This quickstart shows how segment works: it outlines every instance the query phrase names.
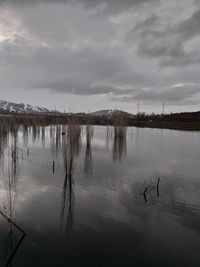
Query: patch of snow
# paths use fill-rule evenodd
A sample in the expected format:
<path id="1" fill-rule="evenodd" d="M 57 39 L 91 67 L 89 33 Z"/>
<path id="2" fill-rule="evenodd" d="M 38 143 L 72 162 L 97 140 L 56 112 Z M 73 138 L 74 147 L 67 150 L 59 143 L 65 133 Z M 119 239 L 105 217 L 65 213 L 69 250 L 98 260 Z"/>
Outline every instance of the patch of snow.
<path id="1" fill-rule="evenodd" d="M 27 113 L 46 113 L 51 112 L 48 109 L 41 107 L 38 106 L 34 107 L 29 104 L 20 103 L 20 104 L 15 103 L 7 101 L 1 100 L 0 101 L 0 110 L 10 112 Z"/>

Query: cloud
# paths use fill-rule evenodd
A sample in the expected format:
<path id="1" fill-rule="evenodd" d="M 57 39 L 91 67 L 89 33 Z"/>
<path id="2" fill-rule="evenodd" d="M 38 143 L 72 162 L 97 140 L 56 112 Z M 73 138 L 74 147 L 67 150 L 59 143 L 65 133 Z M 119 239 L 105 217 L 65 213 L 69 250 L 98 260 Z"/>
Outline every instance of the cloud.
<path id="1" fill-rule="evenodd" d="M 63 45 L 54 45 L 50 47 L 41 47 L 37 44 L 28 43 L 21 37 L 17 37 L 12 41 L 6 41 L 1 43 L 1 48 L 2 52 L 0 57 L 0 61 L 4 63 L 4 78 L 2 75 L 1 80 L 5 87 L 20 87 L 23 89 L 27 89 L 37 90 L 44 89 L 59 93 L 67 93 L 77 95 L 94 95 L 114 93 L 115 94 L 119 94 L 121 89 L 124 92 L 128 90 L 126 86 L 120 85 L 120 81 L 124 76 L 124 80 L 128 79 L 132 79 L 133 74 L 130 70 L 131 64 L 124 58 L 123 51 L 119 48 L 112 49 L 112 47 L 105 49 L 99 48 L 94 48 L 90 46 L 74 48 Z M 12 79 L 6 79 L 10 75 Z M 139 81 L 143 77 L 138 77 Z M 137 74 L 135 77 L 135 82 L 136 80 Z"/>
<path id="2" fill-rule="evenodd" d="M 93 9 L 99 6 L 103 6 L 102 11 L 108 10 L 112 13 L 118 13 L 133 7 L 136 6 L 147 3 L 147 4 L 161 1 L 159 0 L 122 0 L 124 1 L 118 0 L 15 0 L 12 4 L 25 6 L 28 5 L 35 5 L 40 3 L 51 4 L 82 4 L 85 8 L 89 9 Z"/>
<path id="3" fill-rule="evenodd" d="M 131 30 L 127 32 L 126 39 L 130 44 L 134 42 L 134 40 L 138 38 L 137 45 L 137 49 L 139 56 L 150 58 L 154 58 L 158 59 L 161 65 L 166 66 L 182 66 L 200 63 L 199 48 L 198 44 L 200 35 L 200 10 L 196 10 L 192 15 L 187 18 L 183 18 L 181 21 L 175 24 L 173 23 L 167 22 L 157 15 L 153 15 L 136 24 Z M 192 45 L 188 42 L 193 42 Z"/>
<path id="4" fill-rule="evenodd" d="M 198 10 L 194 12 L 192 16 L 185 20 L 184 20 L 176 26 L 174 30 L 174 34 L 176 34 L 180 35 L 181 39 L 185 41 L 194 37 L 200 35 L 200 10 Z"/>
<path id="5" fill-rule="evenodd" d="M 200 84 L 187 83 L 183 84 L 177 84 L 161 88 L 140 88 L 139 90 L 135 91 L 130 95 L 119 96 L 111 98 L 115 101 L 120 99 L 122 101 L 129 102 L 135 100 L 139 100 L 157 102 L 165 101 L 169 103 L 178 103 L 184 100 L 189 99 L 200 93 Z"/>
<path id="6" fill-rule="evenodd" d="M 26 0 L 11 0 L 0 12 L 0 68 L 1 90 L 9 89 L 14 91 L 16 88 L 39 93 L 43 89 L 47 94 L 52 93 L 59 95 L 69 94 L 77 97 L 82 96 L 93 96 L 97 103 L 99 96 L 105 97 L 109 101 L 114 100 L 125 105 L 130 102 L 139 99 L 146 101 L 152 101 L 155 105 L 160 101 L 164 100 L 178 105 L 188 99 L 193 99 L 198 94 L 200 81 L 199 74 L 200 53 L 199 49 L 200 33 L 199 27 L 200 21 L 200 12 L 195 4 L 184 0 L 168 1 L 148 0 L 109 0 L 100 1 L 90 0 L 59 1 L 47 0 L 36 0 L 32 1 Z M 170 87 L 174 84 L 183 84 L 183 87 Z"/>

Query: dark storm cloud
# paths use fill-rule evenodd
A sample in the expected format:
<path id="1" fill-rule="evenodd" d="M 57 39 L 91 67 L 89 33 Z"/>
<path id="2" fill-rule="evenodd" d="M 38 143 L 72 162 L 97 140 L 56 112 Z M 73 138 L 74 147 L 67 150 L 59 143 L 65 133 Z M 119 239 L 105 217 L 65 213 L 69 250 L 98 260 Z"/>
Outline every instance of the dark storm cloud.
<path id="1" fill-rule="evenodd" d="M 106 95 L 110 94 L 117 95 L 122 95 L 131 93 L 133 91 L 130 89 L 124 88 L 119 86 L 115 86 L 107 84 L 107 85 L 102 84 L 92 85 L 88 83 L 78 82 L 79 81 L 75 82 L 74 81 L 73 79 L 65 79 L 67 80 L 62 80 L 54 81 L 56 80 L 43 82 L 36 83 L 34 84 L 34 88 L 42 89 L 40 88 L 48 89 L 54 91 L 54 90 L 67 93 L 69 94 L 78 95 L 100 95 L 104 94 Z"/>
<path id="2" fill-rule="evenodd" d="M 101 5 L 105 5 L 105 9 L 109 9 L 112 13 L 115 11 L 122 11 L 129 8 L 133 7 L 134 5 L 138 5 L 146 3 L 155 2 L 159 2 L 160 0 L 114 0 L 14 0 L 16 1 L 13 0 L 13 4 L 15 4 L 20 5 L 18 4 L 25 5 L 34 5 L 40 3 L 44 3 L 57 4 L 62 3 L 60 4 L 69 3 L 80 3 L 84 5 L 85 7 L 93 9 L 95 7 Z"/>
<path id="3" fill-rule="evenodd" d="M 118 85 L 118 80 L 120 80 L 123 76 L 125 81 L 127 78 L 132 79 L 133 73 L 129 71 L 131 64 L 125 60 L 120 49 L 99 49 L 87 48 L 77 49 L 67 48 L 63 46 L 47 47 L 40 48 L 27 44 L 23 38 L 17 38 L 14 42 L 10 43 L 6 41 L 1 44 L 1 48 L 3 52 L 0 57 L 1 62 L 5 64 L 5 70 L 8 75 L 12 76 L 12 80 L 3 81 L 10 86 L 19 86 L 23 89 L 29 88 L 38 90 L 43 89 L 47 89 L 53 92 L 60 93 L 67 93 L 77 95 L 97 95 L 114 93 L 112 94 L 126 94 L 131 90 L 125 86 Z M 142 81 L 143 77 L 135 75 L 134 79 L 136 83 Z"/>
<path id="4" fill-rule="evenodd" d="M 158 58 L 162 66 L 181 66 L 200 63 L 199 47 L 193 47 L 187 50 L 186 44 L 194 38 L 200 36 L 200 10 L 196 10 L 189 18 L 183 20 L 175 25 L 167 23 L 163 25 L 160 17 L 154 15 L 135 25 L 132 30 L 127 33 L 126 38 L 131 44 L 136 36 L 139 36 L 138 48 L 138 52 L 140 56 L 151 58 Z M 160 29 L 161 24 L 165 28 Z"/>
<path id="5" fill-rule="evenodd" d="M 143 100 L 152 101 L 167 101 L 168 103 L 179 102 L 186 99 L 190 98 L 194 96 L 198 93 L 200 93 L 200 84 L 197 85 L 193 84 L 179 84 L 181 85 L 176 85 L 165 88 L 152 88 L 148 90 L 140 88 L 142 89 L 135 91 L 132 95 L 119 97 L 118 98 L 114 97 L 113 96 L 113 100 L 117 100 L 121 99 L 123 101 Z"/>
<path id="6" fill-rule="evenodd" d="M 200 92 L 200 88 L 199 86 L 183 85 L 181 86 L 179 86 L 167 89 L 162 91 L 158 90 L 152 90 L 148 92 L 142 91 L 142 89 L 140 93 L 137 97 L 137 98 L 147 100 L 153 100 L 160 101 L 164 100 L 170 102 L 175 102 L 183 100 L 194 95 L 199 92 Z"/>
<path id="7" fill-rule="evenodd" d="M 180 35 L 182 40 L 187 41 L 187 40 L 200 34 L 200 10 L 197 10 L 191 17 L 178 24 L 175 28 L 174 31 L 176 34 Z"/>

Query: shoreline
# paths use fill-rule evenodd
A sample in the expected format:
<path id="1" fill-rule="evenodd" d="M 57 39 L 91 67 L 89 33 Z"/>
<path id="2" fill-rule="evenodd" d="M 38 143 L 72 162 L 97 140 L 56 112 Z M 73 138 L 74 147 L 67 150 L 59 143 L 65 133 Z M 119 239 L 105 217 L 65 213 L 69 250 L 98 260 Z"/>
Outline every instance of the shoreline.
<path id="1" fill-rule="evenodd" d="M 0 124 L 11 124 L 29 126 L 35 125 L 40 126 L 46 126 L 56 124 L 80 124 L 84 125 L 89 124 L 99 126 L 109 126 L 134 127 L 143 128 L 166 129 L 172 130 L 191 131 L 200 131 L 200 120 L 195 118 L 185 119 L 181 118 L 180 120 L 176 119 L 172 119 L 168 117 L 150 119 L 146 117 L 140 118 L 110 118 L 100 117 L 102 118 L 92 116 L 62 115 L 10 115 L 6 116 L 4 115 L 0 115 Z"/>

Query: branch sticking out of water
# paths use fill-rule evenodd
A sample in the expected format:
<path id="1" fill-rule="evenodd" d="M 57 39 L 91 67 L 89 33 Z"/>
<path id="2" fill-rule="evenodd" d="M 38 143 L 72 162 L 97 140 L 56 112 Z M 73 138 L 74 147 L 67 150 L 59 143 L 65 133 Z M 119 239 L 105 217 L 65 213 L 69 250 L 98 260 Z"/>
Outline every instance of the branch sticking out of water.
<path id="1" fill-rule="evenodd" d="M 146 187 L 143 194 L 145 202 L 147 202 L 147 196 L 146 198 L 147 189 Z"/>
<path id="2" fill-rule="evenodd" d="M 160 178 L 158 178 L 157 185 L 157 195 L 159 198 L 160 193 L 159 195 L 159 190 Z"/>

